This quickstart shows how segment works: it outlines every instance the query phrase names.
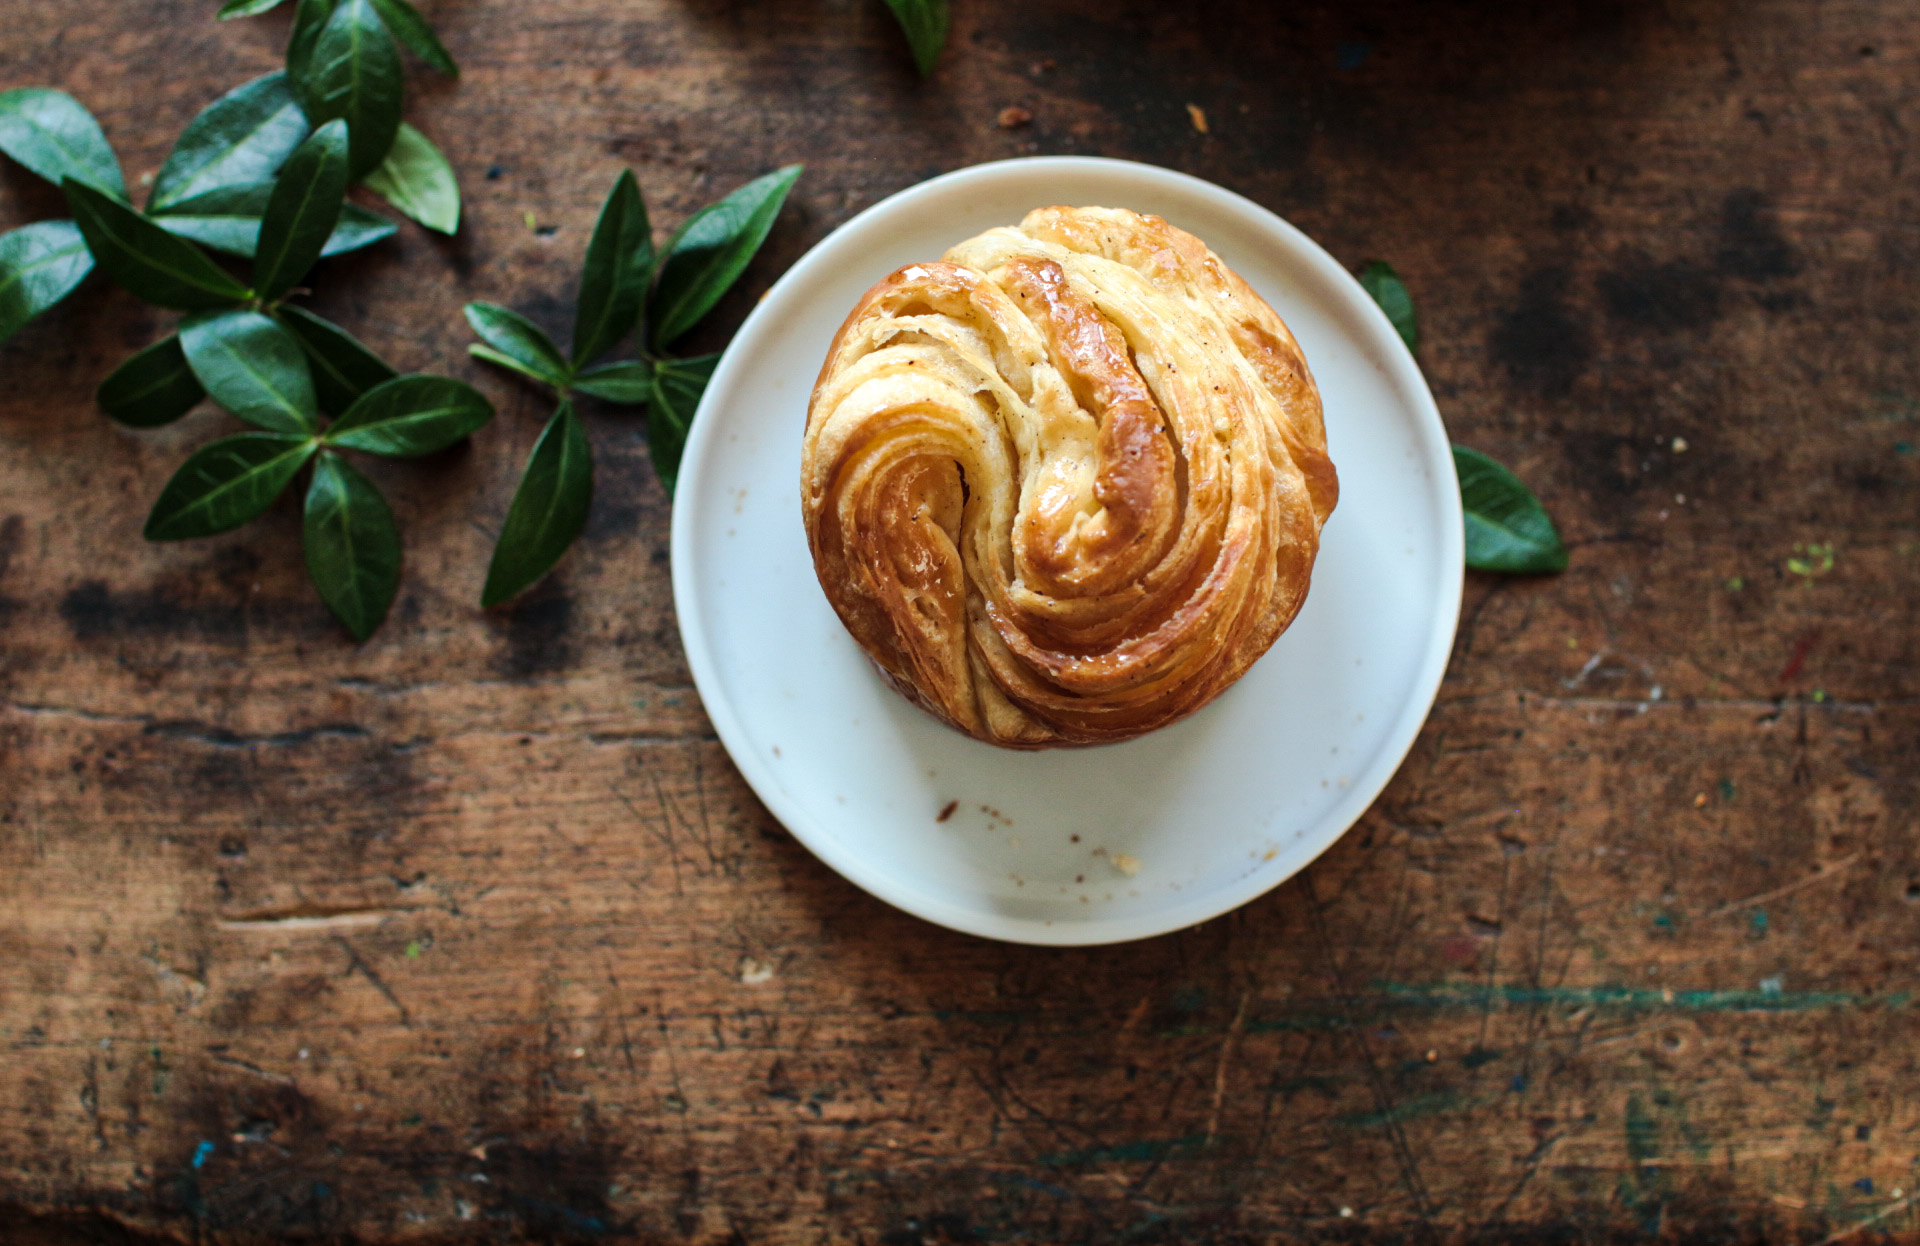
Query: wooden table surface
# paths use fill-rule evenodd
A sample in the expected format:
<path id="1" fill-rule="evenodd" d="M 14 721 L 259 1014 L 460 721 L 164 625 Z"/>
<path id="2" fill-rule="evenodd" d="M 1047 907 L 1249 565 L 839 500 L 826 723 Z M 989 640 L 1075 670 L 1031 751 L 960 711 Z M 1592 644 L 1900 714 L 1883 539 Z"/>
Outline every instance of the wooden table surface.
<path id="1" fill-rule="evenodd" d="M 406 531 L 406 583 L 386 630 L 355 649 L 306 585 L 291 506 L 228 538 L 162 547 L 138 539 L 143 513 L 183 453 L 228 423 L 212 410 L 156 434 L 119 430 L 91 406 L 96 381 L 168 319 L 100 286 L 33 325 L 0 355 L 0 1239 L 30 1243 L 1627 1241 L 1920 1240 L 1920 350 L 1919 9 L 1857 0 L 1595 0 L 1589 3 L 963 0 L 938 74 L 918 82 L 880 0 L 443 0 L 425 5 L 467 72 L 456 84 L 416 70 L 411 117 L 453 157 L 468 196 L 467 227 L 450 243 L 417 232 L 324 271 L 318 305 L 404 365 L 474 378 L 503 413 L 466 451 L 380 471 Z M 1422 361 L 1455 437 L 1511 463 L 1544 497 L 1573 547 L 1572 569 L 1551 580 L 1470 578 L 1456 652 L 1430 723 L 1379 804 L 1317 864 L 1264 898 L 1203 927 L 1125 947 L 1041 951 L 958 936 L 891 910 L 835 876 L 786 835 L 736 776 L 691 687 L 670 607 L 667 507 L 632 416 L 591 411 L 601 485 L 587 537 L 552 580 L 511 610 L 476 608 L 487 551 L 544 412 L 533 394 L 465 360 L 461 303 L 490 298 L 563 330 L 586 231 L 617 168 L 635 168 L 662 229 L 744 179 L 794 159 L 809 164 L 789 211 L 708 338 L 717 345 L 774 276 L 849 214 L 932 173 L 1032 151 L 1129 156 L 1206 176 L 1288 216 L 1350 265 L 1383 256 L 1404 273 L 1425 321 Z M 133 178 L 155 169 L 181 125 L 219 91 L 276 65 L 286 17 L 216 24 L 211 0 L 44 0 L 7 6 L 0 84 L 60 86 L 97 111 Z M 58 214 L 57 198 L 13 165 L 0 170 L 0 227 Z"/>

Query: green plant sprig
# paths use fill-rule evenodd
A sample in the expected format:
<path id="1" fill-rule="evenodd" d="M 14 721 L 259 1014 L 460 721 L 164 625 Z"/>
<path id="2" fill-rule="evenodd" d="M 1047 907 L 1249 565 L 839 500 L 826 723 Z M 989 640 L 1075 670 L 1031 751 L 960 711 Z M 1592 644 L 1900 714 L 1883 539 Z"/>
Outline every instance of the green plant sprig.
<path id="1" fill-rule="evenodd" d="M 349 181 L 357 177 L 407 215 L 445 233 L 458 228 L 459 194 L 451 169 L 430 142 L 401 120 L 405 84 L 395 37 L 443 72 L 458 73 L 452 59 L 408 0 L 299 0 L 286 71 L 265 75 L 220 96 L 189 123 L 153 179 L 144 211 L 132 207 L 120 165 L 97 122 L 78 101 L 59 91 L 29 88 L 0 93 L 0 150 L 63 189 L 73 219 L 39 222 L 0 237 L 0 341 L 74 291 L 95 267 L 147 303 L 188 313 L 175 332 L 124 361 L 100 386 L 97 400 L 108 415 L 129 428 L 154 428 L 179 420 L 208 397 L 256 430 L 215 441 L 191 455 L 162 491 L 144 527 L 148 540 L 171 541 L 227 532 L 257 517 L 306 470 L 304 542 L 309 573 L 322 598 L 358 641 L 378 629 L 397 593 L 401 542 L 390 507 L 344 454 L 415 458 L 452 445 L 490 421 L 494 409 L 476 390 L 451 378 L 400 374 L 341 328 L 289 302 L 319 259 L 371 245 L 395 234 L 395 223 L 345 200 Z M 249 283 L 214 261 L 202 247 L 253 261 Z M 228 0 L 222 18 L 265 12 L 279 0 Z"/>
<path id="2" fill-rule="evenodd" d="M 105 191 L 70 176 L 62 183 L 86 246 L 106 273 L 130 292 L 155 305 L 189 313 L 174 333 L 129 358 L 101 385 L 98 401 L 110 416 L 132 427 L 153 428 L 179 420 L 207 396 L 256 430 L 216 441 L 193 453 L 165 486 L 143 529 L 151 541 L 190 539 L 231 531 L 263 513 L 310 464 L 304 531 L 308 572 L 322 598 L 356 639 L 364 641 L 379 628 L 398 590 L 401 537 L 379 489 L 341 456 L 344 450 L 390 457 L 416 457 L 448 447 L 490 421 L 494 409 L 475 389 L 449 377 L 401 376 L 339 327 L 287 303 L 324 251 L 340 220 L 350 167 L 350 128 L 336 119 L 323 125 L 294 150 L 271 185 L 257 237 L 251 285 L 231 275 L 190 240 L 175 235 Z"/>
<path id="3" fill-rule="evenodd" d="M 350 174 L 408 217 L 443 234 L 457 232 L 461 207 L 457 180 L 447 159 L 420 131 L 402 121 L 406 77 L 396 39 L 437 70 L 457 75 L 459 67 L 409 0 L 299 0 L 285 70 L 251 80 L 217 99 L 190 122 L 152 182 L 144 214 L 168 232 L 240 258 L 252 258 L 275 174 L 314 129 L 336 119 L 350 125 Z M 70 95 L 43 87 L 0 91 L 0 150 L 57 186 L 72 177 L 124 203 L 131 202 L 118 161 L 96 120 Z M 94 266 L 72 221 L 50 221 L 0 235 L 0 342 L 77 289 Z M 331 256 L 373 245 L 397 232 L 393 222 L 349 202 L 321 254 Z M 219 13 L 225 19 L 266 12 L 282 0 L 230 0 Z"/>
<path id="4" fill-rule="evenodd" d="M 468 347 L 474 357 L 510 370 L 554 392 L 558 405 L 534 447 L 500 533 L 482 594 L 483 607 L 514 598 L 548 573 L 584 528 L 591 506 L 593 475 L 591 447 L 573 397 L 579 393 L 614 404 L 647 407 L 649 454 L 663 486 L 671 495 L 692 418 L 720 355 L 680 358 L 666 352 L 730 290 L 764 242 L 802 168 L 794 164 L 755 180 L 689 217 L 657 254 L 643 198 L 631 171 L 622 171 L 604 205 L 588 246 L 582 273 L 570 353 L 562 351 L 542 329 L 512 309 L 480 301 L 466 306 L 466 318 L 482 341 Z M 594 364 L 643 323 L 639 358 Z"/>
<path id="5" fill-rule="evenodd" d="M 1567 569 L 1569 554 L 1549 514 L 1531 490 L 1504 466 L 1480 451 L 1455 444 L 1452 449 L 1459 485 L 1465 526 L 1465 564 L 1472 569 L 1506 574 L 1549 574 Z M 1417 315 L 1408 289 L 1391 265 L 1377 259 L 1366 263 L 1359 277 L 1360 284 L 1381 309 L 1411 355 L 1417 350 L 1419 338 Z"/>

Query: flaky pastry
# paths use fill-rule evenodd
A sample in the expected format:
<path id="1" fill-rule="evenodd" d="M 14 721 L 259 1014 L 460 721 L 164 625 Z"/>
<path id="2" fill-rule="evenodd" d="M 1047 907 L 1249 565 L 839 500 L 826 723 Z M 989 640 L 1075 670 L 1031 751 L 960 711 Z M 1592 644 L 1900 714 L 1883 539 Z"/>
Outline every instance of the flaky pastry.
<path id="1" fill-rule="evenodd" d="M 1157 217 L 1116 209 L 1047 207 L 953 247 L 942 260 L 905 266 L 869 290 L 839 330 L 814 390 L 804 438 L 801 503 L 819 583 L 848 629 L 899 692 L 963 732 L 1001 746 L 1031 748 L 1125 740 L 1178 720 L 1202 707 L 1240 677 L 1292 621 L 1305 599 L 1323 525 L 1338 499 L 1318 391 L 1296 341 L 1278 315 L 1198 239 Z"/>

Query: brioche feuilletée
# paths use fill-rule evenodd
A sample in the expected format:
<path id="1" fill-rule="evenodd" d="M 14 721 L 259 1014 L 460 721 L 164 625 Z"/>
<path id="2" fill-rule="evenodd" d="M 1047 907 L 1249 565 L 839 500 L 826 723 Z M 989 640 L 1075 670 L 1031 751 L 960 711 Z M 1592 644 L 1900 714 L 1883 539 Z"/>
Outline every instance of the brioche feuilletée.
<path id="1" fill-rule="evenodd" d="M 1157 217 L 1117 209 L 1046 207 L 952 247 L 942 259 L 899 268 L 859 301 L 835 338 L 812 395 L 802 451 L 802 511 L 820 585 L 846 627 L 898 692 L 963 732 L 999 746 L 1033 748 L 1127 740 L 1192 714 L 1237 680 L 1289 625 L 1301 607 L 1339 482 L 1327 453 L 1321 397 L 1298 345 L 1281 318 L 1200 240 Z"/>

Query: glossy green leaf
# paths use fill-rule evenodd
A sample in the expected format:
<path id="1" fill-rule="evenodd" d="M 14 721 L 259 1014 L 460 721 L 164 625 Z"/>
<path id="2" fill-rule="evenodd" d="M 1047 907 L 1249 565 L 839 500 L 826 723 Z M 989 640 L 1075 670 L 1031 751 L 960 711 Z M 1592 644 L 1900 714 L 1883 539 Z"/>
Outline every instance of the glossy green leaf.
<path id="1" fill-rule="evenodd" d="M 648 432 L 650 453 L 656 472 L 669 495 L 673 494 L 686 441 L 701 398 L 721 357 L 718 353 L 690 359 L 663 359 L 656 361 L 652 391 L 648 409 Z"/>
<path id="2" fill-rule="evenodd" d="M 218 189 L 179 203 L 150 218 L 169 232 L 221 252 L 252 259 L 257 249 L 262 217 L 273 190 L 273 182 Z M 343 207 L 339 221 L 322 250 L 322 258 L 355 251 L 392 237 L 399 228 L 390 220 L 348 201 Z"/>
<path id="3" fill-rule="evenodd" d="M 392 512 L 375 485 L 338 455 L 323 451 L 317 458 L 305 500 L 304 527 L 305 554 L 310 577 L 324 601 L 357 641 L 367 641 L 383 622 L 398 591 L 402 545 Z"/>
<path id="4" fill-rule="evenodd" d="M 1409 292 L 1393 268 L 1385 262 L 1376 260 L 1367 263 L 1360 275 L 1360 283 L 1372 299 L 1378 304 L 1410 351 L 1417 349 L 1418 335 L 1417 317 Z"/>
<path id="5" fill-rule="evenodd" d="M 283 72 L 275 72 L 247 83 L 214 101 L 188 124 L 155 178 L 148 202 L 149 212 L 161 212 L 184 201 L 224 188 L 270 181 L 309 132 L 309 125 Z"/>
<path id="6" fill-rule="evenodd" d="M 591 450 L 584 431 L 571 403 L 563 401 L 543 432 L 530 457 L 493 554 L 482 596 L 482 606 L 489 607 L 514 597 L 548 573 L 583 529 L 590 510 L 593 484 Z"/>
<path id="7" fill-rule="evenodd" d="M 450 235 L 458 231 L 461 209 L 460 193 L 453 169 L 439 149 L 417 129 L 403 122 L 391 149 L 380 166 L 365 179 L 365 185 L 407 216 L 429 228 Z"/>
<path id="8" fill-rule="evenodd" d="M 263 217 L 255 265 L 255 291 L 262 300 L 277 301 L 297 285 L 319 258 L 340 217 L 347 184 L 348 133 L 344 121 L 333 120 L 318 128 L 287 162 L 276 182 Z"/>
<path id="9" fill-rule="evenodd" d="M 397 372 L 342 328 L 302 308 L 283 304 L 276 314 L 306 352 L 320 408 L 330 416 L 339 416 L 366 392 L 396 377 Z"/>
<path id="10" fill-rule="evenodd" d="M 180 310 L 199 310 L 237 303 L 249 298 L 249 289 L 217 265 L 193 243 L 173 235 L 118 200 L 71 177 L 64 184 L 66 197 L 95 260 L 112 279 L 146 302 Z"/>
<path id="11" fill-rule="evenodd" d="M 573 389 L 609 402 L 628 405 L 643 405 L 650 401 L 655 369 L 645 361 L 625 361 L 606 364 L 580 373 L 571 384 Z"/>
<path id="12" fill-rule="evenodd" d="M 164 229 L 175 236 L 193 241 L 209 249 L 240 258 L 252 258 L 257 247 L 261 220 L 256 216 L 214 214 L 159 216 L 151 218 Z"/>
<path id="13" fill-rule="evenodd" d="M 252 16 L 267 12 L 281 4 L 284 0 L 227 0 L 217 14 L 219 20 L 223 21 Z"/>
<path id="14" fill-rule="evenodd" d="M 79 228 L 71 221 L 47 221 L 28 225 L 0 236 L 0 343 L 4 343 L 29 320 L 57 304 L 75 289 L 91 271 L 95 263 Z"/>
<path id="15" fill-rule="evenodd" d="M 309 79 L 315 48 L 340 0 L 298 0 L 286 55 L 286 69 L 295 93 L 305 105 L 309 98 Z"/>
<path id="16" fill-rule="evenodd" d="M 424 61 L 441 72 L 456 76 L 460 73 L 457 64 L 442 44 L 428 22 L 408 0 L 373 0 L 374 7 L 394 36 Z"/>
<path id="17" fill-rule="evenodd" d="M 349 168 L 352 181 L 365 177 L 379 167 L 392 147 L 400 125 L 404 93 L 404 71 L 397 48 L 369 0 L 341 0 L 315 44 L 303 84 L 303 101 L 309 118 L 317 127 L 338 118 L 349 126 Z"/>
<path id="18" fill-rule="evenodd" d="M 314 439 L 273 433 L 246 433 L 210 444 L 191 456 L 168 483 L 149 516 L 143 535 L 150 541 L 166 541 L 209 536 L 237 528 L 266 510 L 318 448 Z"/>
<path id="19" fill-rule="evenodd" d="M 394 236 L 399 230 L 395 223 L 377 213 L 349 202 L 343 206 L 340 220 L 321 251 L 322 259 L 359 250 Z"/>
<path id="20" fill-rule="evenodd" d="M 197 379 L 215 401 L 239 418 L 269 431 L 307 435 L 318 427 L 318 404 L 306 356 L 299 342 L 286 327 L 260 312 L 232 310 L 194 316 L 183 322 L 180 333 L 183 351 Z"/>
<path id="21" fill-rule="evenodd" d="M 951 17 L 949 0 L 886 0 L 907 38 L 917 67 L 922 77 L 930 76 L 948 37 Z"/>
<path id="22" fill-rule="evenodd" d="M 22 88 L 0 92 L 0 149 L 31 171 L 59 186 L 69 177 L 124 200 L 126 191 L 119 164 L 97 121 L 81 104 L 64 92 L 42 88 Z"/>
<path id="23" fill-rule="evenodd" d="M 567 385 L 572 370 L 548 335 L 530 321 L 509 309 L 489 303 L 477 302 L 466 305 L 465 315 L 474 330 L 489 347 L 472 346 L 469 351 L 476 357 L 520 372 L 538 381 L 560 387 Z"/>
<path id="24" fill-rule="evenodd" d="M 586 253 L 577 305 L 573 339 L 572 365 L 577 368 L 608 350 L 633 329 L 641 313 L 654 260 L 651 228 L 638 184 L 630 170 L 623 170 L 604 204 Z"/>
<path id="25" fill-rule="evenodd" d="M 1506 468 L 1483 453 L 1456 444 L 1453 449 L 1465 518 L 1466 565 L 1478 570 L 1513 573 L 1551 573 L 1566 569 L 1569 555 L 1553 523 L 1534 494 Z"/>
<path id="26" fill-rule="evenodd" d="M 102 383 L 97 392 L 97 401 L 108 416 L 129 427 L 150 428 L 168 424 L 189 413 L 207 394 L 192 371 L 176 333 L 128 358 Z"/>
<path id="27" fill-rule="evenodd" d="M 414 457 L 441 451 L 484 426 L 495 415 L 492 405 L 474 388 L 451 378 L 427 375 L 409 375 L 390 380 L 364 394 L 325 432 L 327 444 L 391 457 Z"/>
<path id="28" fill-rule="evenodd" d="M 694 326 L 734 284 L 763 243 L 803 166 L 792 165 L 753 181 L 691 217 L 669 243 L 650 306 L 650 334 L 656 348 L 664 348 Z"/>
<path id="29" fill-rule="evenodd" d="M 262 215 L 273 190 L 273 182 L 268 181 L 217 188 L 150 212 L 149 219 L 168 232 L 230 255 L 251 259 L 256 253 Z"/>

